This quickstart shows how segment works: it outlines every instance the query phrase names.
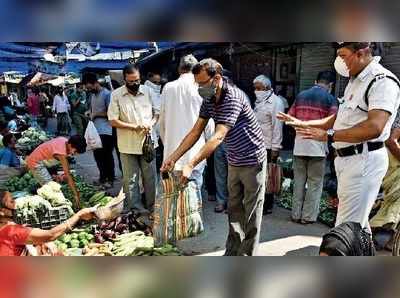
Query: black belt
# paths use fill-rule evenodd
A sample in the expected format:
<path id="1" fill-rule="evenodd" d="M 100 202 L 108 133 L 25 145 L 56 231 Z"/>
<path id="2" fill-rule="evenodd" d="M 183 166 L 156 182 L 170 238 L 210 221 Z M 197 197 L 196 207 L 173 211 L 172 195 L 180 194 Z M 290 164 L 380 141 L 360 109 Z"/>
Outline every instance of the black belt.
<path id="1" fill-rule="evenodd" d="M 337 155 L 341 157 L 345 157 L 352 156 L 357 154 L 361 154 L 363 152 L 364 144 L 359 144 L 357 145 L 351 146 L 336 150 Z M 367 144 L 368 150 L 369 152 L 373 151 L 378 150 L 384 147 L 384 143 L 382 142 L 368 142 Z"/>

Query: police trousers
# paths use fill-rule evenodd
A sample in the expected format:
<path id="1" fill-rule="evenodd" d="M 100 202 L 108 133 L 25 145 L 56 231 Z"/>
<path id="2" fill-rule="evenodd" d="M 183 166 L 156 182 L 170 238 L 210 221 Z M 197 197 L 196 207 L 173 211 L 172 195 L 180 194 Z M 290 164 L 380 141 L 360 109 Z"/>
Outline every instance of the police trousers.
<path id="1" fill-rule="evenodd" d="M 347 157 L 337 157 L 335 160 L 335 165 L 338 181 L 338 194 L 339 202 L 336 226 L 346 222 L 356 222 L 360 223 L 362 227 L 370 229 L 369 222 L 369 215 L 376 200 L 384 177 L 387 173 L 389 162 L 387 152 L 385 148 L 369 152 L 365 146 L 362 154 L 355 155 Z"/>

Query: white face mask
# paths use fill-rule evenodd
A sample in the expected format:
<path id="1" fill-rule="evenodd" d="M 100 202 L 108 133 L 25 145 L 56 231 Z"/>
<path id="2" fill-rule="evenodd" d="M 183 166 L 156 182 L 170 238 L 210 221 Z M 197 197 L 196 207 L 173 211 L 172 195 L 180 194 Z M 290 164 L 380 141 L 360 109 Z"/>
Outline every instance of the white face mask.
<path id="1" fill-rule="evenodd" d="M 349 77 L 350 75 L 349 69 L 346 64 L 344 60 L 339 56 L 337 56 L 335 60 L 334 65 L 336 72 L 340 75 L 344 77 Z"/>
<path id="2" fill-rule="evenodd" d="M 146 80 L 146 85 L 154 91 L 154 92 L 159 93 L 160 93 L 161 89 L 161 86 L 159 85 L 157 85 L 152 82 L 148 80 L 147 82 Z"/>
<path id="3" fill-rule="evenodd" d="M 268 96 L 269 92 L 270 91 L 255 91 L 256 99 L 257 102 L 259 102 L 263 100 Z"/>

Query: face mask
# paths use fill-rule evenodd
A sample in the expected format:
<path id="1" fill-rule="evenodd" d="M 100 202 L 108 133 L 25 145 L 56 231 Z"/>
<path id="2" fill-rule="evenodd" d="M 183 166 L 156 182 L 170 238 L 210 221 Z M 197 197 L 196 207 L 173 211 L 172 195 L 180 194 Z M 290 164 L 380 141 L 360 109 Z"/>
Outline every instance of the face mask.
<path id="1" fill-rule="evenodd" d="M 153 83 L 154 82 L 148 81 L 147 81 L 146 85 L 150 88 L 157 93 L 160 93 L 161 89 L 161 86 Z"/>
<path id="2" fill-rule="evenodd" d="M 339 56 L 337 56 L 335 60 L 334 65 L 336 72 L 340 75 L 344 77 L 349 77 L 350 75 L 349 69 L 346 64 L 344 60 L 344 59 Z"/>
<path id="3" fill-rule="evenodd" d="M 213 85 L 206 87 L 199 87 L 198 90 L 199 94 L 202 98 L 206 100 L 211 100 L 214 96 L 215 98 L 216 92 L 216 87 Z"/>
<path id="4" fill-rule="evenodd" d="M 263 100 L 268 96 L 269 92 L 270 91 L 265 91 L 266 90 L 262 91 L 255 91 L 256 99 L 257 102 L 259 102 Z"/>
<path id="5" fill-rule="evenodd" d="M 131 92 L 136 93 L 138 92 L 140 85 L 140 83 L 134 83 L 130 85 L 127 84 L 126 86 Z"/>

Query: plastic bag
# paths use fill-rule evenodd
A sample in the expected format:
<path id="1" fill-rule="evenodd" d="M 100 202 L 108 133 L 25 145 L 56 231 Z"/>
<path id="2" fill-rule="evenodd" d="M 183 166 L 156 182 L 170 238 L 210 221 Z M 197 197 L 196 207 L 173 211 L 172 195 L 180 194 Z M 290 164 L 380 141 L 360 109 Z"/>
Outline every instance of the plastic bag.
<path id="1" fill-rule="evenodd" d="M 97 130 L 93 122 L 94 121 L 89 121 L 85 134 L 85 138 L 87 143 L 87 150 L 91 150 L 98 149 L 102 148 L 102 142 Z"/>
<path id="2" fill-rule="evenodd" d="M 204 231 L 202 216 L 202 206 L 201 191 L 197 186 L 195 182 L 191 181 L 183 188 L 179 182 L 179 176 L 174 174 L 163 174 L 163 178 L 160 182 L 158 193 L 155 203 L 153 233 L 156 246 L 161 246 L 168 243 L 175 244 L 177 240 L 181 240 L 187 238 L 196 236 Z"/>
<path id="3" fill-rule="evenodd" d="M 142 151 L 145 161 L 149 163 L 153 161 L 155 157 L 154 144 L 153 142 L 150 134 L 147 134 L 143 145 L 143 149 Z"/>

